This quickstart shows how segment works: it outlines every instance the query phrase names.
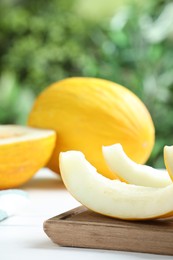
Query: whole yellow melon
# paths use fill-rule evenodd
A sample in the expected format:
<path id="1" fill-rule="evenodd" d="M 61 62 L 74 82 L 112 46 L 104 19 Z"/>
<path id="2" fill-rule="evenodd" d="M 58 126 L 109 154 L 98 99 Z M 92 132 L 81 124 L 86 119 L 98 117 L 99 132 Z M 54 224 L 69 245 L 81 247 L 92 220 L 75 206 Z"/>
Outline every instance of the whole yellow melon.
<path id="1" fill-rule="evenodd" d="M 78 150 L 84 153 L 88 161 L 96 167 L 103 175 L 112 179 L 115 178 L 115 174 L 109 171 L 102 154 L 102 146 L 108 146 L 119 142 L 124 148 L 125 153 L 133 160 L 138 163 L 145 163 L 151 153 L 154 143 L 155 135 L 154 126 L 149 112 L 144 104 L 136 95 L 126 88 L 115 83 L 103 79 L 79 77 L 73 78 L 68 78 L 53 84 L 44 90 L 38 97 L 29 116 L 28 125 L 35 127 L 52 129 L 57 132 L 57 143 L 48 165 L 54 172 L 59 172 L 58 158 L 60 152 L 70 150 Z"/>

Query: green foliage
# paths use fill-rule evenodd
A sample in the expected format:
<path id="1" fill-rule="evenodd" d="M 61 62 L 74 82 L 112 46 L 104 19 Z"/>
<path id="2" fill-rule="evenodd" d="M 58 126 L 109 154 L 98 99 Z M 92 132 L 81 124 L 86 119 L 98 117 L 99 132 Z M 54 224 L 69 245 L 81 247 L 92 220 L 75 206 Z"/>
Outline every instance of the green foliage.
<path id="1" fill-rule="evenodd" d="M 6 0 L 0 2 L 0 53 L 1 57 L 0 68 L 1 72 L 0 93 L 0 123 L 25 123 L 35 97 L 48 85 L 63 78 L 74 76 L 85 76 L 106 78 L 126 86 L 139 96 L 147 106 L 152 116 L 156 129 L 156 144 L 151 157 L 148 163 L 157 167 L 163 167 L 162 149 L 165 144 L 172 145 L 173 141 L 172 131 L 173 127 L 173 78 L 172 39 L 173 9 L 172 1 L 150 1 L 145 5 L 129 4 L 115 10 L 114 15 L 98 20 L 88 19 L 80 14 L 79 8 L 76 8 L 79 1 L 75 0 L 54 0 L 48 1 L 20 0 Z"/>

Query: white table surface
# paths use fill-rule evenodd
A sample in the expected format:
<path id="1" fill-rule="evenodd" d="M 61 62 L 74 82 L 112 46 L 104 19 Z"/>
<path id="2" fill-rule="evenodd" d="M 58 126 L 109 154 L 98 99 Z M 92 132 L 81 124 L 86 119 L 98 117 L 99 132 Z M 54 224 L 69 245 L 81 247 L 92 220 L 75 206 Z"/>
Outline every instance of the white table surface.
<path id="1" fill-rule="evenodd" d="M 44 260 L 48 259 L 52 260 L 56 259 L 67 260 L 65 259 L 76 260 L 95 259 L 104 260 L 102 259 L 111 260 L 117 260 L 132 259 L 136 260 L 141 259 L 158 259 L 156 260 L 165 259 L 163 260 L 173 259 L 173 257 L 160 255 L 136 253 L 105 250 L 86 249 L 61 247 L 52 242 L 43 231 L 43 222 L 49 218 L 50 218 L 64 212 L 80 205 L 66 190 L 59 177 L 55 174 L 46 169 L 41 169 L 34 177 L 34 178 L 20 188 L 28 192 L 30 199 L 29 205 L 15 216 L 9 218 L 1 222 L 0 223 L 0 260 L 9 260 L 13 259 L 20 260 L 34 260 L 39 259 Z"/>

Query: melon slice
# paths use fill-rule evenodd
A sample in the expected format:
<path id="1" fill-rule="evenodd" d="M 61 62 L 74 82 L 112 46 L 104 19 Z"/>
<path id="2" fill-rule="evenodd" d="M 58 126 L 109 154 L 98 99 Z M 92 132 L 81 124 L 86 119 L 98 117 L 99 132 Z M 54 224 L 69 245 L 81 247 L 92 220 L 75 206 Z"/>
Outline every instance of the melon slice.
<path id="1" fill-rule="evenodd" d="M 173 184 L 167 186 L 163 188 L 145 187 L 124 183 L 118 180 L 111 180 L 98 173 L 96 169 L 86 160 L 82 152 L 76 151 L 68 151 L 66 152 L 61 152 L 59 157 L 61 175 L 64 183 L 67 189 L 72 195 L 75 198 L 82 204 L 88 208 L 98 213 L 112 217 L 123 219 L 135 220 L 150 219 L 169 216 L 173 213 Z"/>
<path id="2" fill-rule="evenodd" d="M 16 125 L 0 125 L 0 189 L 5 189 L 14 187 L 19 186 L 29 180 L 41 167 L 45 166 L 49 159 L 53 151 L 55 145 L 56 137 L 56 133 L 52 130 L 45 130 Z"/>
<path id="3" fill-rule="evenodd" d="M 164 161 L 165 165 L 170 177 L 172 180 L 173 182 L 173 146 L 165 146 L 164 149 Z"/>
<path id="4" fill-rule="evenodd" d="M 115 145 L 107 146 L 103 146 L 102 149 L 103 154 L 106 161 L 111 171 L 117 175 L 120 179 L 121 180 L 131 184 L 142 185 L 140 186 L 157 187 L 164 187 L 171 184 L 173 182 L 172 181 L 167 171 L 165 170 L 156 169 L 146 165 L 137 164 L 126 155 L 121 144 L 113 144 Z"/>

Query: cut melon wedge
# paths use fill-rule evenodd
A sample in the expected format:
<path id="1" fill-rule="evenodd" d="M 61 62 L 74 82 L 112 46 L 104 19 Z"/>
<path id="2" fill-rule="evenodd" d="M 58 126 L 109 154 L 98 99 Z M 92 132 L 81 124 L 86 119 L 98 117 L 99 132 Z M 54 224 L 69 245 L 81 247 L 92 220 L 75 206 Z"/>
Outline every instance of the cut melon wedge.
<path id="1" fill-rule="evenodd" d="M 50 130 L 46 130 L 27 127 L 16 125 L 0 125 L 0 189 L 5 189 L 14 187 L 19 186 L 29 180 L 41 167 L 45 166 L 51 156 L 54 148 L 56 139 L 56 135 L 54 131 Z"/>
<path id="2" fill-rule="evenodd" d="M 173 146 L 165 146 L 164 149 L 164 161 L 165 165 L 170 177 L 172 180 L 173 182 Z"/>
<path id="3" fill-rule="evenodd" d="M 88 208 L 98 213 L 112 217 L 121 219 L 138 220 L 150 219 L 168 216 L 173 213 L 173 184 L 163 188 L 144 187 L 125 183 L 118 180 L 111 180 L 99 174 L 96 170 L 85 158 L 82 152 L 76 151 L 69 151 L 65 152 L 61 152 L 59 157 L 61 174 L 64 183 L 67 189 L 72 195 L 76 199 L 82 204 Z"/>
<path id="4" fill-rule="evenodd" d="M 131 184 L 133 184 L 150 187 L 164 187 L 173 183 L 167 171 L 163 170 L 155 169 L 149 166 L 145 165 L 138 164 L 133 161 L 127 156 L 122 147 L 121 144 L 113 144 L 115 145 L 107 146 L 103 146 L 102 149 L 103 154 L 107 164 L 112 172 L 116 174 L 121 180 Z"/>

